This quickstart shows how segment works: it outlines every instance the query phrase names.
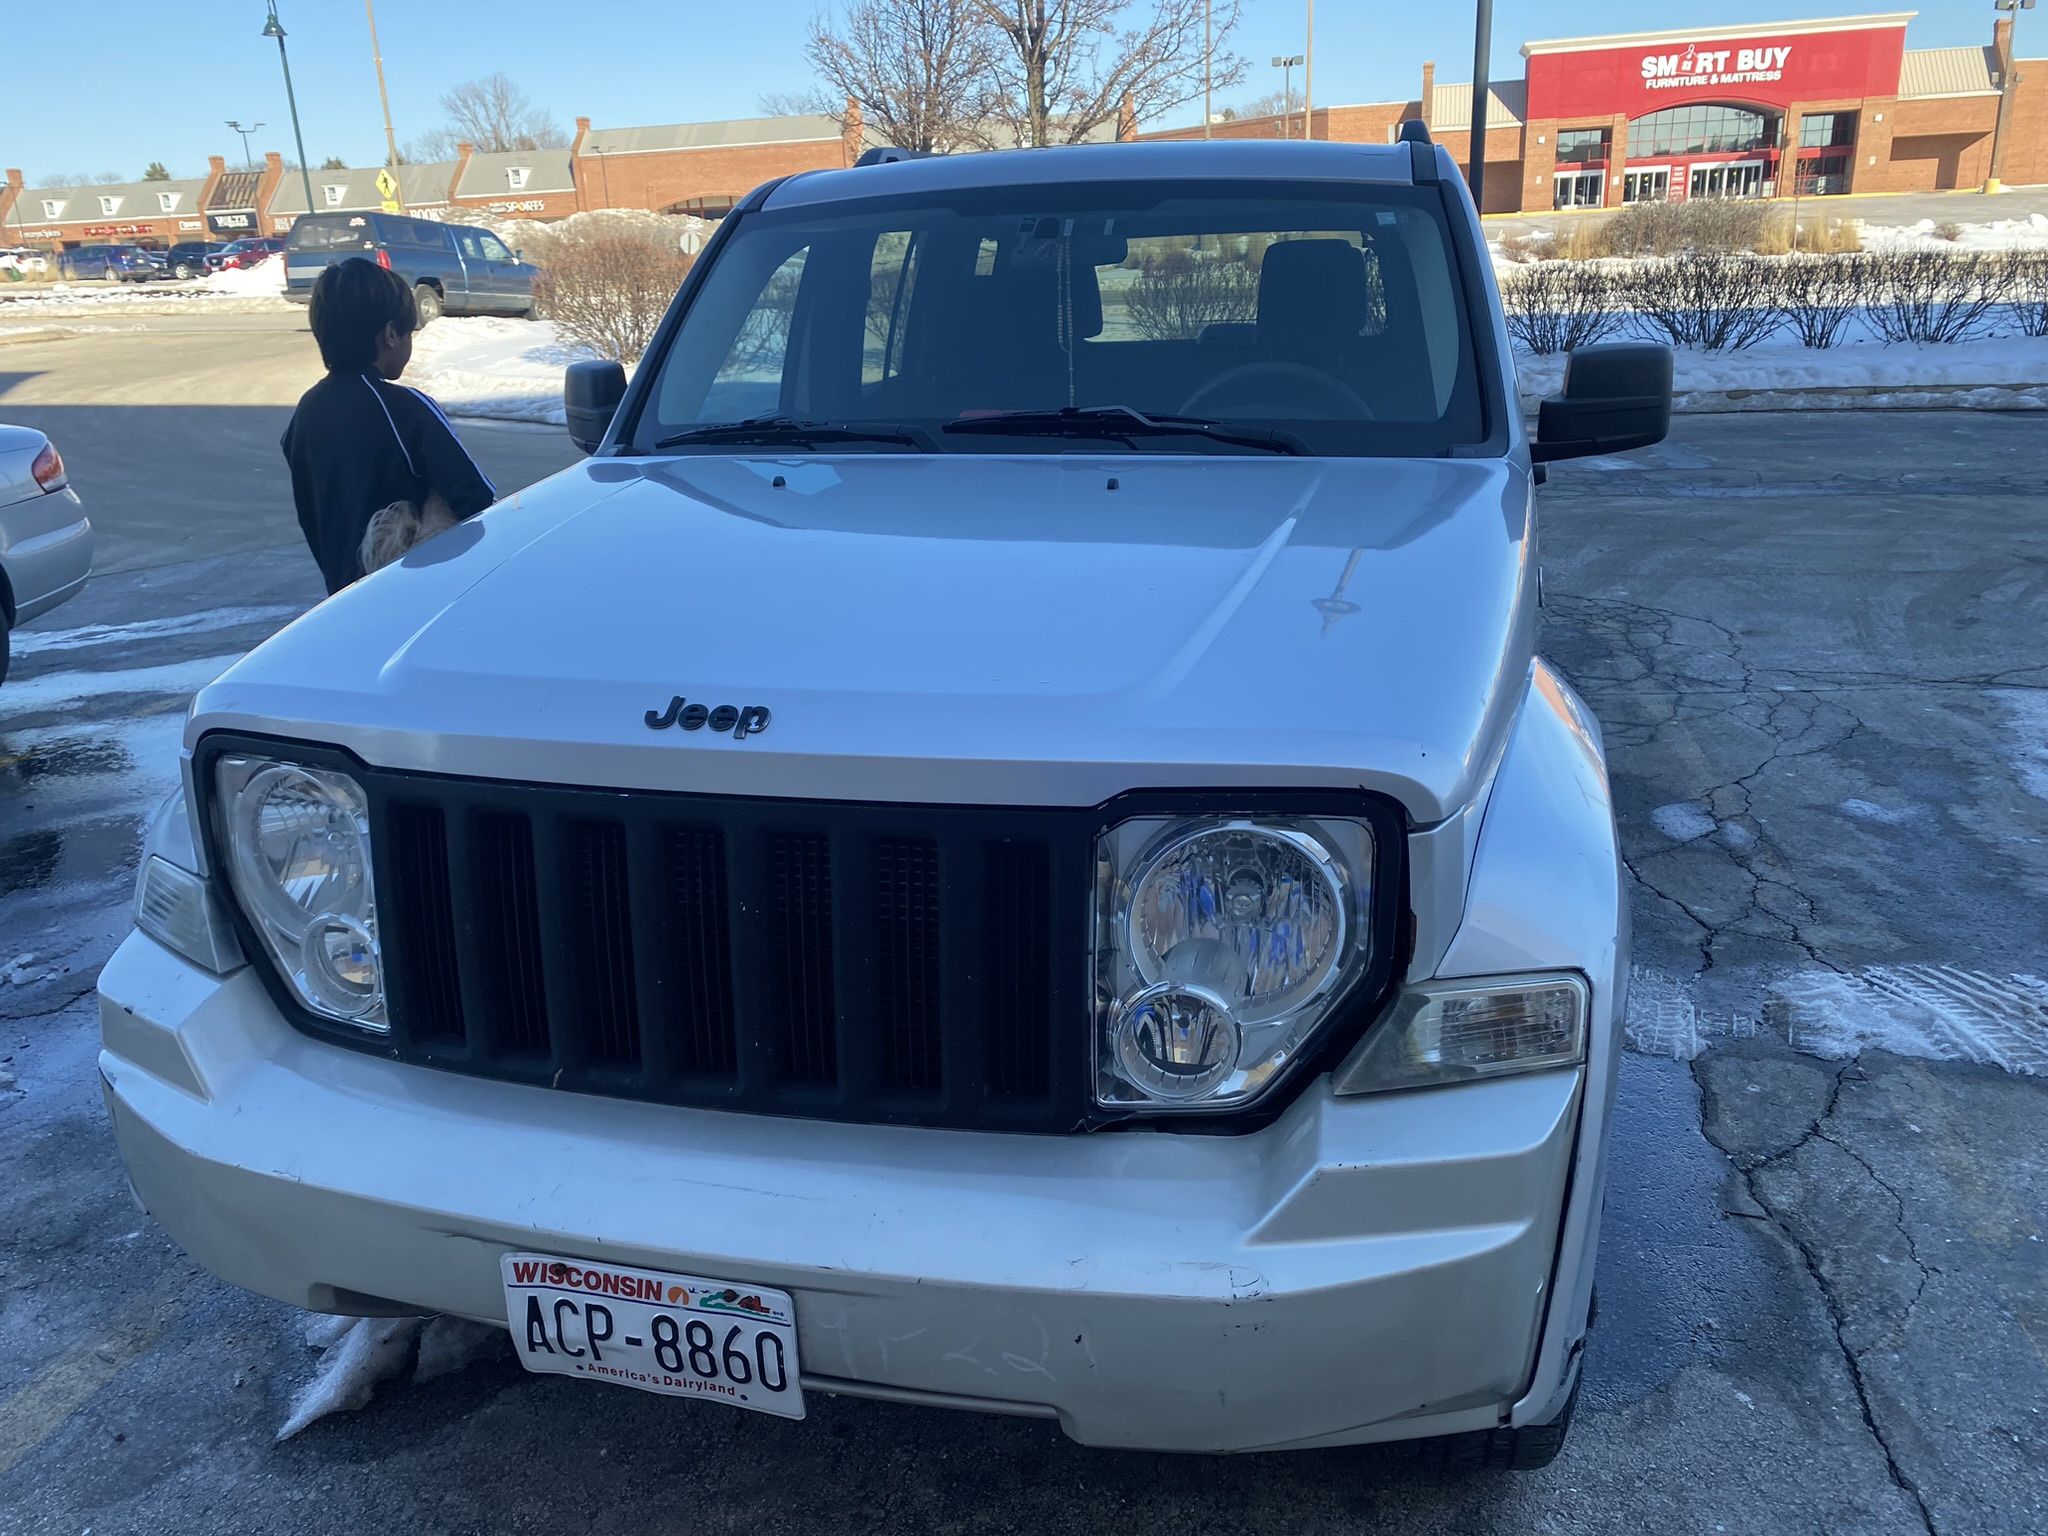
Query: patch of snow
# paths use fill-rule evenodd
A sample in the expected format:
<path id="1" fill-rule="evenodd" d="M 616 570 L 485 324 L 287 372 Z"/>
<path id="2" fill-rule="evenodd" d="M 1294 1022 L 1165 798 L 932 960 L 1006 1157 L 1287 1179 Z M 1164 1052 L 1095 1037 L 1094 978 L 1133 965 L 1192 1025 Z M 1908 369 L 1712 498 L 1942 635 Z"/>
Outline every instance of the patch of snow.
<path id="1" fill-rule="evenodd" d="M 552 322 L 498 317 L 444 318 L 418 332 L 405 381 L 431 395 L 451 414 L 562 425 L 566 420 L 562 398 L 564 372 L 568 363 L 596 356 L 593 351 L 563 339 Z"/>
<path id="2" fill-rule="evenodd" d="M 1869 966 L 1846 972 L 1813 967 L 1767 979 L 1757 1015 L 1734 1010 L 1718 1015 L 1699 1009 L 1692 984 L 1643 967 L 1633 972 L 1626 1035 L 1629 1047 L 1642 1053 L 1691 1060 L 1718 1040 L 1772 1035 L 1801 1053 L 1842 1060 L 1872 1049 L 1921 1059 L 1968 1061 L 2023 1075 L 2048 1075 L 2048 982 L 2035 975 L 1976 972 L 1946 965 Z"/>
<path id="3" fill-rule="evenodd" d="M 320 1364 L 317 1375 L 301 1391 L 275 1439 L 287 1440 L 325 1416 L 365 1408 L 381 1383 L 402 1376 L 412 1365 L 424 1320 L 419 1318 L 367 1318 L 336 1320 L 348 1326 L 328 1334 Z M 308 1328 L 308 1343 L 314 1343 L 314 1329 Z"/>
<path id="4" fill-rule="evenodd" d="M 1902 825 L 1917 818 L 1920 814 L 1920 808 L 1915 806 L 1902 807 L 1887 807 L 1859 798 L 1849 798 L 1840 803 L 1840 809 L 1852 818 L 1888 825 Z"/>
<path id="5" fill-rule="evenodd" d="M 192 694 L 207 685 L 241 657 L 240 652 L 148 667 L 100 671 L 59 672 L 8 684 L 3 697 L 10 714 L 46 711 L 96 697 L 123 693 Z"/>
<path id="6" fill-rule="evenodd" d="M 476 1363 L 511 1354 L 510 1336 L 503 1326 L 485 1324 L 458 1317 L 440 1315 L 429 1320 L 421 1336 L 414 1379 L 423 1382 L 459 1372 Z"/>
<path id="7" fill-rule="evenodd" d="M 1966 221 L 1923 218 L 1910 225 L 1884 225 L 1862 220 L 1865 247 L 1872 250 L 1927 249 L 1955 252 L 1995 252 L 2008 250 L 2048 248 L 2048 215 L 2033 213 L 2024 218 Z M 1953 241 L 1934 232 L 1945 224 L 1959 232 Z"/>
<path id="8" fill-rule="evenodd" d="M 54 651 L 64 651 L 238 627 L 295 617 L 304 610 L 296 606 L 216 608 L 189 614 L 138 620 L 122 624 L 94 624 L 65 629 L 17 631 L 11 640 L 16 657 Z"/>
<path id="9" fill-rule="evenodd" d="M 2012 764 L 2017 779 L 2029 794 L 2048 801 L 2048 691 L 2032 689 L 1997 689 L 1992 694 L 2006 714 L 2015 742 Z"/>
<path id="10" fill-rule="evenodd" d="M 1710 835 L 1716 830 L 1717 822 L 1700 801 L 1668 803 L 1651 811 L 1652 822 L 1664 835 L 1676 842 L 1688 842 Z"/>
<path id="11" fill-rule="evenodd" d="M 254 298 L 265 297 L 282 299 L 286 288 L 285 263 L 281 255 L 273 255 L 250 267 L 225 269 L 211 273 L 200 282 L 205 293 L 240 298 Z"/>

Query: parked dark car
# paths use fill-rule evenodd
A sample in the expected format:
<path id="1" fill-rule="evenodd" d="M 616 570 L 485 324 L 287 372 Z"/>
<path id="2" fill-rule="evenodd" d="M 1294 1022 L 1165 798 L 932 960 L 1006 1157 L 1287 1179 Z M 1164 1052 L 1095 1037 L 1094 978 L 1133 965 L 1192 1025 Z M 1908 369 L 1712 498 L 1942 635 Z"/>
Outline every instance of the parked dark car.
<path id="1" fill-rule="evenodd" d="M 286 244 L 286 296 L 305 303 L 321 270 L 335 261 L 362 255 L 399 274 L 413 287 L 422 326 L 444 313 L 532 315 L 534 304 L 533 281 L 538 272 L 487 229 L 380 213 L 304 214 L 295 224 Z"/>
<path id="2" fill-rule="evenodd" d="M 159 275 L 160 253 L 150 253 L 132 244 L 84 246 L 62 252 L 58 263 L 59 277 L 70 280 L 146 281 Z"/>
<path id="3" fill-rule="evenodd" d="M 177 280 L 203 276 L 212 269 L 209 258 L 226 250 L 225 242 L 189 241 L 173 245 L 164 254 L 169 276 Z"/>
<path id="4" fill-rule="evenodd" d="M 216 271 L 250 267 L 285 249 L 286 241 L 280 237 L 246 237 L 231 242 L 207 257 L 208 271 Z"/>

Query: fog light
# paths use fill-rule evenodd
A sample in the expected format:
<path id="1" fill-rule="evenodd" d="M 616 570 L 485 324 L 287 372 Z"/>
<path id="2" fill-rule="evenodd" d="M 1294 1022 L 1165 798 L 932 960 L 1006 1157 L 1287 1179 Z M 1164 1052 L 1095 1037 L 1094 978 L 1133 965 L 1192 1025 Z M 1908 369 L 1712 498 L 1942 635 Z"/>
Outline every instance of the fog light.
<path id="1" fill-rule="evenodd" d="M 1584 1061 L 1591 992 L 1583 978 L 1568 974 L 1435 981 L 1406 990 L 1333 1079 L 1338 1094 L 1355 1094 L 1448 1083 L 1576 1065 Z"/>
<path id="2" fill-rule="evenodd" d="M 1168 981 L 1143 989 L 1123 1001 L 1114 1031 L 1118 1063 L 1129 1080 L 1157 1097 L 1175 1100 L 1193 1098 L 1209 1091 L 1235 1068 L 1241 1036 L 1224 999 L 1206 987 Z"/>
<path id="3" fill-rule="evenodd" d="M 313 918 L 302 945 L 306 979 L 324 1006 L 345 1017 L 357 1017 L 374 1009 L 381 1000 L 381 973 L 375 938 L 362 923 L 346 915 L 330 913 Z"/>

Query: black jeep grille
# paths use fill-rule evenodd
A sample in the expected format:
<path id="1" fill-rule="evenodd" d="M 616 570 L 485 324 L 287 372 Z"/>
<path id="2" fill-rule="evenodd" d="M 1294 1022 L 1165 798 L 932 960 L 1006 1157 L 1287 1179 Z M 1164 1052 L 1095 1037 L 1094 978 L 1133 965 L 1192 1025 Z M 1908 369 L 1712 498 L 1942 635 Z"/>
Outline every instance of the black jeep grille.
<path id="1" fill-rule="evenodd" d="M 565 789 L 372 772 L 360 775 L 370 796 L 393 1048 L 401 1058 L 466 1073 L 673 1103 L 864 1121 L 1058 1132 L 1085 1121 L 1090 1040 L 1086 993 L 1087 897 L 1095 812 L 873 806 Z"/>

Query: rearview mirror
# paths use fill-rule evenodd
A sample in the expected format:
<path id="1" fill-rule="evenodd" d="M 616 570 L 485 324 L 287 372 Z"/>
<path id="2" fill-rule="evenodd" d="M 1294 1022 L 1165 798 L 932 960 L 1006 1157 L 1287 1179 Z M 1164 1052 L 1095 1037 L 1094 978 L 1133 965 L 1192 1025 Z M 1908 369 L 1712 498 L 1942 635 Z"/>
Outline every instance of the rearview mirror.
<path id="1" fill-rule="evenodd" d="M 626 376 L 622 365 L 614 360 L 587 360 L 570 363 L 565 374 L 564 399 L 567 428 L 572 440 L 587 453 L 595 452 L 607 431 L 626 388 Z"/>
<path id="2" fill-rule="evenodd" d="M 1531 461 L 1539 464 L 1567 458 L 1609 454 L 1652 445 L 1668 435 L 1672 405 L 1673 353 L 1660 343 L 1605 343 L 1581 348 L 1568 356 L 1562 394 L 1541 401 L 1536 438 L 1530 445 Z"/>

